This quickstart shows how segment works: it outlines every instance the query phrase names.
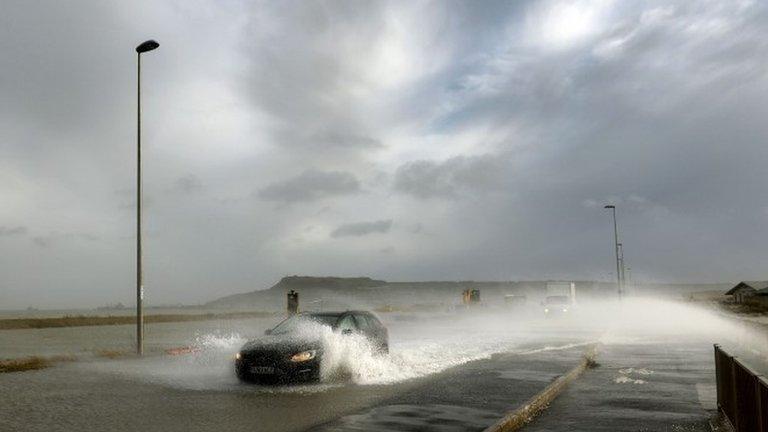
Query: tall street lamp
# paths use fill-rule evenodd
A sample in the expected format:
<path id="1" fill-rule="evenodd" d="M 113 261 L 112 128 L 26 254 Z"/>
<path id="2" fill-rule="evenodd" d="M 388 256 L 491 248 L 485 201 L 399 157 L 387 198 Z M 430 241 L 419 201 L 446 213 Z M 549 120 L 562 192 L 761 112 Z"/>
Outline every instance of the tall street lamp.
<path id="1" fill-rule="evenodd" d="M 622 294 L 622 282 L 620 266 L 618 234 L 616 214 L 616 209 L 615 205 L 607 205 L 603 208 L 612 210 L 614 226 L 615 242 L 616 266 L 617 281 L 618 293 L 619 300 L 621 300 Z"/>
<path id="2" fill-rule="evenodd" d="M 142 183 L 141 170 L 142 166 L 141 159 L 141 54 L 147 52 L 151 51 L 159 47 L 159 43 L 153 40 L 147 40 L 136 47 L 137 57 L 137 237 L 137 263 L 136 268 L 137 272 L 136 283 L 137 307 L 137 354 L 141 356 L 143 352 L 143 275 L 142 262 L 143 258 L 142 251 L 142 230 L 141 226 L 142 218 Z"/>
<path id="3" fill-rule="evenodd" d="M 619 258 L 620 268 L 622 287 L 626 288 L 626 271 L 624 254 L 623 243 L 619 242 L 621 243 L 618 243 L 619 253 Z"/>

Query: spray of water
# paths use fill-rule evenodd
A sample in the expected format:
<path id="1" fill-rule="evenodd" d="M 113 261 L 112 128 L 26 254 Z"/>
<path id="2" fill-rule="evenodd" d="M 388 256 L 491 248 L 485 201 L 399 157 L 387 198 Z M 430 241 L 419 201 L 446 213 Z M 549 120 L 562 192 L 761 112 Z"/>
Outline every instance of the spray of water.
<path id="1" fill-rule="evenodd" d="M 196 335 L 191 344 L 199 348 L 195 353 L 176 357 L 160 357 L 140 362 L 130 361 L 103 364 L 125 375 L 167 385 L 196 389 L 217 389 L 231 391 L 323 391 L 327 388 L 352 382 L 359 385 L 390 384 L 437 373 L 472 361 L 488 358 L 497 353 L 509 352 L 524 355 L 545 351 L 574 348 L 591 344 L 597 341 L 605 345 L 617 344 L 668 343 L 696 341 L 705 344 L 717 342 L 748 348 L 759 353 L 768 353 L 768 341 L 759 330 L 713 309 L 679 302 L 654 299 L 628 299 L 622 302 L 600 302 L 582 303 L 566 316 L 546 319 L 540 310 L 533 308 L 527 312 L 481 308 L 469 313 L 452 312 L 440 315 L 409 315 L 407 319 L 395 319 L 395 315 L 382 317 L 390 330 L 390 355 L 379 355 L 369 342 L 360 336 L 342 335 L 326 327 L 312 328 L 303 336 L 319 338 L 324 349 L 321 371 L 323 385 L 274 388 L 240 385 L 233 374 L 233 356 L 248 339 L 238 332 L 215 332 Z M 638 366 L 620 371 L 616 383 L 641 384 L 653 372 Z"/>

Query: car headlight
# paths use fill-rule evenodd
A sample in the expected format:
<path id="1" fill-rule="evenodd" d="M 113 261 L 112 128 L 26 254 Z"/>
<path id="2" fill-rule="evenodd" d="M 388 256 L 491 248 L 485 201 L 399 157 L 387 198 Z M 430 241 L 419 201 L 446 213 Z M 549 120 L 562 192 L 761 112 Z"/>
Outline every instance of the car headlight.
<path id="1" fill-rule="evenodd" d="M 568 312 L 568 309 L 567 308 L 563 308 L 562 311 L 564 312 Z"/>
<path id="2" fill-rule="evenodd" d="M 549 311 L 548 307 L 547 309 L 546 307 L 544 310 L 545 313 L 548 313 Z"/>
<path id="3" fill-rule="evenodd" d="M 235 356 L 235 360 L 241 360 L 242 358 L 242 353 L 238 352 Z"/>
<path id="4" fill-rule="evenodd" d="M 305 362 L 315 358 L 316 354 L 316 350 L 307 350 L 309 351 L 305 351 L 294 354 L 290 359 L 290 361 L 295 362 Z"/>

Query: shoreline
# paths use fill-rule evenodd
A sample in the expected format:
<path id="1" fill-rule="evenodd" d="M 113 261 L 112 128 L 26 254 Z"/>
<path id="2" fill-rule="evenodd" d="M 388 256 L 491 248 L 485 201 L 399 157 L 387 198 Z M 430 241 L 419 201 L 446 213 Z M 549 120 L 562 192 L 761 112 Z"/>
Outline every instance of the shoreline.
<path id="1" fill-rule="evenodd" d="M 110 315 L 104 316 L 70 315 L 61 317 L 41 318 L 12 318 L 0 319 L 0 330 L 13 330 L 36 329 L 72 327 L 120 325 L 136 324 L 136 315 Z M 144 324 L 181 322 L 236 319 L 271 317 L 279 314 L 279 312 L 252 311 L 248 312 L 209 313 L 201 314 L 166 314 L 144 315 Z"/>

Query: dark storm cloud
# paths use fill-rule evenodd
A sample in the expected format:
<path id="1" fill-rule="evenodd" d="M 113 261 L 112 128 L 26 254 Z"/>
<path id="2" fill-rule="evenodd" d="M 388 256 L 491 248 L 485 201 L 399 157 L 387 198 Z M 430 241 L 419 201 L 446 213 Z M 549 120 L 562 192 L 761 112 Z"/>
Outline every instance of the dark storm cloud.
<path id="1" fill-rule="evenodd" d="M 330 236 L 333 238 L 347 237 L 351 236 L 356 237 L 364 236 L 369 234 L 378 233 L 386 233 L 390 231 L 392 224 L 392 219 L 387 220 L 382 220 L 367 222 L 361 222 L 345 224 L 339 226 L 331 232 Z"/>
<path id="2" fill-rule="evenodd" d="M 723 280 L 761 274 L 756 260 L 728 245 L 740 243 L 745 251 L 757 248 L 758 241 L 747 233 L 765 232 L 767 192 L 751 179 L 768 156 L 763 138 L 768 130 L 760 118 L 768 113 L 763 102 L 768 86 L 764 72 L 768 67 L 768 19 L 765 4 L 706 1 L 701 3 L 668 3 L 618 4 L 603 16 L 596 15 L 593 32 L 558 46 L 532 46 L 519 37 L 503 40 L 450 79 L 443 96 L 452 102 L 433 119 L 430 127 L 443 134 L 465 132 L 480 124 L 494 131 L 498 150 L 509 151 L 498 161 L 507 167 L 500 182 L 506 203 L 490 194 L 481 207 L 460 202 L 467 196 L 451 177 L 462 168 L 442 169 L 441 163 L 423 160 L 402 165 L 396 172 L 395 190 L 422 198 L 448 197 L 456 201 L 451 217 L 457 222 L 476 221 L 473 234 L 459 235 L 468 240 L 481 238 L 484 251 L 435 259 L 433 272 L 449 271 L 442 263 L 462 260 L 459 271 L 478 276 L 494 274 L 504 278 L 505 261 L 515 262 L 515 274 L 525 277 L 559 276 L 580 273 L 592 278 L 600 275 L 601 261 L 610 262 L 610 249 L 602 246 L 603 204 L 616 201 L 628 257 L 642 277 L 672 280 Z M 717 269 L 696 267 L 693 262 L 718 261 Z M 750 263 L 731 261 L 734 254 Z M 464 187 L 465 192 L 490 189 Z"/>
<path id="3" fill-rule="evenodd" d="M 263 200 L 272 201 L 279 201 L 289 203 L 305 201 L 312 201 L 328 197 L 354 194 L 360 191 L 360 185 L 355 176 L 347 172 L 331 171 L 323 171 L 315 169 L 309 169 L 297 176 L 283 181 L 273 183 L 258 191 L 257 196 Z"/>
<path id="4" fill-rule="evenodd" d="M 4 229 L 0 265 L 0 303 L 9 305 L 80 306 L 129 301 L 134 279 L 133 240 L 135 209 L 135 45 L 150 36 L 161 42 L 160 49 L 144 57 L 145 219 L 147 227 L 147 283 L 158 302 L 203 302 L 219 295 L 269 286 L 286 273 L 361 274 L 392 280 L 425 279 L 605 278 L 612 265 L 612 227 L 602 206 L 609 201 L 618 205 L 620 233 L 635 276 L 668 280 L 764 279 L 763 249 L 768 231 L 767 147 L 768 125 L 768 6 L 765 2 L 720 0 L 621 2 L 608 0 L 489 2 L 439 1 L 334 2 L 86 1 L 72 3 L 9 0 L 0 15 L 0 190 Z M 381 221 L 381 214 L 398 221 L 397 229 L 344 242 L 326 234 L 345 221 Z M 98 233 L 99 242 L 70 233 Z M 209 240 L 208 248 L 198 248 L 201 234 Z M 30 233 L 7 234 L 21 225 Z"/>
<path id="5" fill-rule="evenodd" d="M 365 88 L 368 77 L 364 76 L 364 62 L 370 51 L 376 49 L 377 39 L 386 25 L 386 7 L 384 3 L 370 2 L 365 4 L 309 2 L 292 8 L 280 3 L 262 4 L 254 8 L 253 19 L 247 26 L 249 38 L 243 49 L 252 60 L 252 71 L 247 82 L 253 96 L 252 100 L 259 108 L 282 120 L 272 128 L 273 136 L 280 144 L 293 151 L 304 149 L 317 152 L 317 147 L 344 149 L 377 147 L 381 144 L 369 134 L 371 126 L 365 112 L 359 109 L 365 97 L 355 94 L 354 88 Z M 274 26 L 275 21 L 292 22 L 292 31 L 286 31 L 280 26 Z"/>
<path id="6" fill-rule="evenodd" d="M 422 160 L 410 162 L 399 167 L 395 174 L 394 188 L 398 191 L 420 198 L 453 198 L 464 192 L 471 193 L 482 193 L 488 191 L 501 189 L 503 181 L 503 165 L 498 157 L 489 155 L 481 156 L 457 156 L 441 162 L 437 162 Z"/>
<path id="7" fill-rule="evenodd" d="M 23 226 L 0 226 L 0 237 L 23 235 L 27 233 L 27 227 Z"/>

